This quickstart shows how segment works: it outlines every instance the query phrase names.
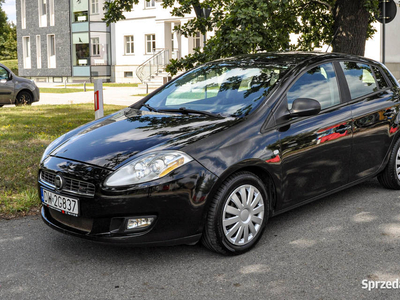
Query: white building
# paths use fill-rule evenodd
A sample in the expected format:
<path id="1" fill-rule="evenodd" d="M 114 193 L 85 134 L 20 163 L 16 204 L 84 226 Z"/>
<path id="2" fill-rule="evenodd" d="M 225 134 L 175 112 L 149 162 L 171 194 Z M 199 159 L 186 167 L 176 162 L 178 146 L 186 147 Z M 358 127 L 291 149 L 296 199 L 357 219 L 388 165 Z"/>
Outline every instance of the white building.
<path id="1" fill-rule="evenodd" d="M 124 13 L 126 20 L 122 20 L 116 23 L 113 27 L 112 33 L 113 37 L 113 60 L 116 82 L 139 82 L 135 74 L 137 67 L 152 57 L 155 53 L 160 53 L 160 63 L 163 63 L 164 58 L 168 61 L 172 58 L 180 58 L 194 52 L 194 48 L 203 46 L 203 36 L 199 34 L 191 38 L 187 38 L 173 31 L 175 26 L 182 25 L 191 19 L 195 17 L 194 13 L 183 18 L 172 17 L 170 11 L 173 9 L 163 9 L 161 1 L 152 0 L 148 2 L 141 0 L 138 5 L 135 5 L 132 11 Z"/>
<path id="2" fill-rule="evenodd" d="M 16 4 L 17 10 L 17 29 L 19 65 L 20 75 L 38 80 L 51 82 L 76 81 L 90 81 L 97 78 L 118 82 L 140 82 L 140 79 L 148 79 L 155 73 L 162 72 L 163 68 L 171 58 L 180 58 L 194 52 L 194 48 L 201 48 L 203 44 L 203 37 L 200 33 L 193 37 L 186 38 L 173 30 L 175 26 L 182 25 L 195 17 L 194 12 L 182 18 L 172 17 L 170 13 L 173 8 L 163 9 L 161 0 L 140 0 L 138 5 L 134 6 L 131 12 L 124 13 L 126 19 L 117 22 L 109 27 L 102 21 L 104 0 L 17 0 Z M 400 47 L 400 37 L 397 31 L 400 26 L 400 16 L 398 16 L 386 26 L 386 64 L 396 77 L 400 79 L 400 55 L 398 51 Z M 365 55 L 378 61 L 382 61 L 381 41 L 382 37 L 382 25 L 376 24 L 378 31 L 372 40 L 368 41 Z M 398 4 L 400 0 L 395 0 Z"/>

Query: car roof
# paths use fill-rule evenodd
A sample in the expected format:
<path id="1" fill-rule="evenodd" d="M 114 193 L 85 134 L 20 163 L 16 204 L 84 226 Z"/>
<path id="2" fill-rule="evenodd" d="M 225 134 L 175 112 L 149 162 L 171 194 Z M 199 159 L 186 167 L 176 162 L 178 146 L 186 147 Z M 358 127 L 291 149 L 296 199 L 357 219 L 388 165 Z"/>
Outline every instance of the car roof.
<path id="1" fill-rule="evenodd" d="M 354 55 L 331 52 L 328 53 L 324 52 L 309 52 L 293 51 L 291 52 L 263 52 L 251 54 L 247 54 L 224 58 L 213 61 L 212 63 L 225 63 L 231 65 L 243 66 L 260 65 L 285 65 L 288 67 L 298 66 L 304 64 L 312 64 L 321 61 L 333 59 L 338 60 L 342 59 L 345 60 L 355 60 L 367 63 L 379 64 L 378 62 L 364 57 Z"/>

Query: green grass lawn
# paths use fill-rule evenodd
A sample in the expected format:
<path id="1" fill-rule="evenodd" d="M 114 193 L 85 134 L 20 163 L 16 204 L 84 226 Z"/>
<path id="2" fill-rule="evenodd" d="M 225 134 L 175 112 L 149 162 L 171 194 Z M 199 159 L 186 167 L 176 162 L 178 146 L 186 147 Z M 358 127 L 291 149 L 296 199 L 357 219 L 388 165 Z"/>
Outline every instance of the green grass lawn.
<path id="1" fill-rule="evenodd" d="M 60 94 L 69 93 L 84 92 L 84 89 L 68 88 L 38 88 L 40 89 L 40 93 L 55 93 Z M 93 89 L 88 89 L 85 91 L 89 92 L 93 92 Z"/>
<path id="2" fill-rule="evenodd" d="M 11 69 L 17 76 L 18 74 L 18 60 L 16 59 L 12 59 L 14 60 L 0 60 L 0 63 Z"/>
<path id="3" fill-rule="evenodd" d="M 23 215 L 36 211 L 40 206 L 40 202 L 37 190 L 37 176 L 40 159 L 47 145 L 53 140 L 66 132 L 94 119 L 93 104 L 76 104 L 74 105 L 57 105 L 29 106 L 1 108 L 0 115 L 0 218 L 9 218 L 15 216 Z M 105 115 L 115 112 L 123 108 L 122 106 L 108 105 L 104 105 Z"/>

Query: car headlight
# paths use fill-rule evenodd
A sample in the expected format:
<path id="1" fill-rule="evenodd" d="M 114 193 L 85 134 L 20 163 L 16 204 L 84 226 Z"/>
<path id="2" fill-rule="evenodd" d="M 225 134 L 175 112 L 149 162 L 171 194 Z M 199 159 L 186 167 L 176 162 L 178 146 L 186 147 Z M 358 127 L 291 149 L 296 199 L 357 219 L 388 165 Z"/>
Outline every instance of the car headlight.
<path id="1" fill-rule="evenodd" d="M 65 134 L 52 141 L 45 150 L 40 161 L 41 162 L 46 158 L 55 147 L 58 144 L 65 138 Z"/>
<path id="2" fill-rule="evenodd" d="M 160 151 L 162 152 L 148 154 L 138 158 L 124 165 L 109 177 L 105 180 L 105 185 L 109 187 L 126 186 L 146 182 L 160 178 L 168 174 L 177 168 L 193 160 L 191 157 L 184 153 L 179 151 Z"/>

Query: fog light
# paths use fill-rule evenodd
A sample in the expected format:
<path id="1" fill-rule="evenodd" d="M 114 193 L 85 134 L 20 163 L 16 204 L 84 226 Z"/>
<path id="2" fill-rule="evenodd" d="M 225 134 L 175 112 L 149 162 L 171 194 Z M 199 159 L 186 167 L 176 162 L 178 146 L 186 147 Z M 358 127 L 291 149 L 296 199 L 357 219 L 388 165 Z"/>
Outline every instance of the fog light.
<path id="1" fill-rule="evenodd" d="M 150 226 L 153 222 L 156 219 L 153 217 L 148 217 L 144 218 L 140 218 L 128 219 L 127 226 L 126 228 L 129 230 L 134 229 L 144 228 Z"/>

